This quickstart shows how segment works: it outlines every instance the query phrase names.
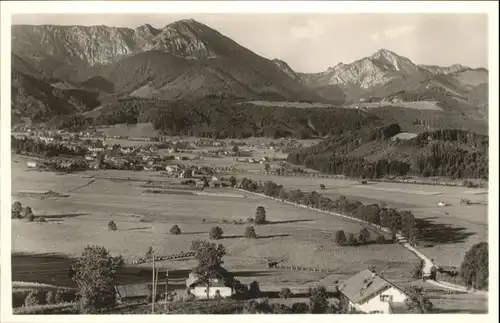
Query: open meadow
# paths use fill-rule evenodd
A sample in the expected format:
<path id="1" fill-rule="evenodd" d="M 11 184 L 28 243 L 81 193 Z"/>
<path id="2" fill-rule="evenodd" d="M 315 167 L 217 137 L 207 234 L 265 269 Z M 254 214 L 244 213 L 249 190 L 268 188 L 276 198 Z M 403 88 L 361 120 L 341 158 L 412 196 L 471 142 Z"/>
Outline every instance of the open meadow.
<path id="1" fill-rule="evenodd" d="M 324 281 L 333 286 L 333 281 L 353 274 L 370 266 L 386 270 L 386 274 L 393 279 L 411 281 L 410 271 L 417 259 L 413 254 L 398 244 L 374 245 L 355 247 L 338 247 L 334 241 L 334 232 L 339 229 L 356 234 L 362 227 L 356 223 L 310 210 L 295 207 L 249 194 L 244 195 L 231 189 L 206 189 L 203 195 L 188 195 L 173 191 L 169 194 L 144 194 L 141 186 L 146 181 L 152 179 L 168 181 L 166 177 L 153 173 L 118 171 L 98 171 L 69 175 L 59 175 L 47 172 L 26 171 L 22 162 L 12 166 L 13 199 L 32 207 L 35 215 L 46 217 L 47 223 L 30 223 L 19 220 L 12 220 L 12 249 L 13 253 L 58 254 L 70 257 L 79 255 L 86 244 L 103 245 L 113 253 L 122 255 L 128 262 L 143 256 L 151 244 L 159 255 L 167 255 L 189 250 L 191 241 L 199 239 L 208 239 L 208 231 L 215 225 L 220 226 L 225 233 L 220 241 L 226 248 L 225 266 L 237 275 L 241 271 L 241 281 L 258 280 L 262 285 L 309 284 Z M 256 206 L 266 207 L 269 224 L 256 226 L 257 239 L 244 238 L 245 224 L 233 224 L 234 220 L 244 220 L 255 215 Z M 25 189 L 52 190 L 58 193 L 67 193 L 70 197 L 41 200 L 34 198 L 17 197 L 16 193 Z M 282 260 L 287 264 L 331 271 L 331 273 L 317 271 L 305 272 L 267 268 L 267 258 Z M 158 263 L 172 270 L 193 268 L 193 261 L 165 261 Z M 16 280 L 27 281 L 38 281 L 37 275 L 22 275 L 24 266 Z M 175 223 L 181 227 L 182 235 L 170 235 L 169 230 Z M 117 224 L 118 230 L 114 232 L 108 231 L 107 223 L 112 220 Z M 97 180 L 88 185 L 90 174 Z M 36 271 L 36 257 L 32 267 Z M 39 281 L 54 284 L 59 282 Z M 141 176 L 143 181 L 137 181 Z"/>
<path id="2" fill-rule="evenodd" d="M 109 170 L 89 171 L 73 174 L 60 174 L 27 170 L 24 159 L 13 155 L 12 174 L 12 198 L 32 207 L 35 215 L 46 217 L 47 223 L 30 223 L 20 220 L 12 220 L 13 280 L 73 287 L 67 275 L 71 258 L 79 255 L 87 244 L 104 246 L 114 254 L 121 254 L 127 262 L 126 267 L 120 271 L 118 281 L 124 283 L 150 281 L 150 264 L 130 265 L 132 261 L 144 256 L 149 246 L 153 246 L 159 256 L 188 251 L 193 240 L 209 240 L 208 233 L 213 226 L 219 226 L 225 231 L 220 241 L 228 251 L 223 265 L 243 283 L 258 281 L 263 291 L 276 292 L 282 287 L 304 288 L 321 283 L 329 288 L 357 272 L 372 267 L 383 272 L 384 276 L 401 286 L 416 283 L 411 273 L 419 259 L 400 244 L 370 245 L 354 247 L 339 247 L 334 241 L 335 231 L 341 229 L 356 234 L 362 228 L 361 224 L 312 210 L 300 208 L 229 188 L 207 189 L 200 193 L 179 185 L 179 180 L 166 177 L 156 172 L 140 172 Z M 370 183 L 363 186 L 356 181 L 268 175 L 260 174 L 261 164 L 247 164 L 255 168 L 248 173 L 236 173 L 237 178 L 248 176 L 255 180 L 271 180 L 286 187 L 318 192 L 334 199 L 341 195 L 367 203 L 384 203 L 389 207 L 412 211 L 424 227 L 420 250 L 441 265 L 459 265 L 465 253 L 472 244 L 487 239 L 487 196 L 481 189 L 387 183 Z M 433 299 L 442 311 L 457 311 L 474 302 L 486 305 L 485 296 L 464 294 L 451 295 L 439 289 L 434 289 Z M 194 259 L 158 261 L 158 266 L 171 272 L 169 283 L 174 289 L 183 290 L 188 271 L 196 265 Z M 270 224 L 255 226 L 258 238 L 254 239 L 243 237 L 247 218 L 254 216 L 257 206 L 265 206 Z M 21 197 L 16 194 L 24 190 L 52 191 L 70 196 L 45 199 Z M 268 259 L 281 260 L 287 265 L 311 268 L 311 271 L 267 267 Z M 149 180 L 168 189 L 165 194 L 144 193 L 144 185 Z M 168 232 L 175 223 L 181 228 L 182 235 L 173 235 Z M 231 158 L 212 158 L 214 166 L 223 166 L 218 160 L 230 163 Z M 108 231 L 107 224 L 111 220 L 118 225 L 118 231 Z M 460 205 L 460 198 L 468 198 L 476 204 Z M 444 207 L 437 207 L 439 200 L 451 205 Z M 325 184 L 325 190 L 320 190 L 319 184 Z M 379 234 L 370 229 L 373 237 Z"/>
<path id="3" fill-rule="evenodd" d="M 270 180 L 291 189 L 296 188 L 306 192 L 316 191 L 330 198 L 337 198 L 342 195 L 350 199 L 357 200 L 366 204 L 377 203 L 383 203 L 388 207 L 412 211 L 420 225 L 424 228 L 421 236 L 420 247 L 423 253 L 434 259 L 438 265 L 447 265 L 459 266 L 466 252 L 473 244 L 483 241 L 488 241 L 488 195 L 485 189 L 410 184 L 373 182 L 366 184 L 361 184 L 357 181 L 352 180 L 324 179 L 308 177 L 292 177 L 254 174 L 250 177 L 254 180 Z M 461 199 L 469 199 L 472 204 L 468 205 L 460 205 Z M 320 184 L 324 184 L 326 188 L 322 191 L 319 187 Z M 445 203 L 443 207 L 438 206 L 439 201 Z"/>

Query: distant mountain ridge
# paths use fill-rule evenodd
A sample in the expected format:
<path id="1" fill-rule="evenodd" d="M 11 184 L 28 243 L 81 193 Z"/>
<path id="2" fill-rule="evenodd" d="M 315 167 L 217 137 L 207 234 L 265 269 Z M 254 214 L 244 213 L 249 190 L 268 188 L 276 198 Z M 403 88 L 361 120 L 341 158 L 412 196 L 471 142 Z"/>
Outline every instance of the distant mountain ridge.
<path id="1" fill-rule="evenodd" d="M 410 59 L 386 49 L 380 49 L 372 55 L 347 64 L 340 63 L 320 73 L 297 73 L 284 60 L 261 57 L 210 27 L 191 19 L 184 19 L 159 28 L 146 24 L 133 29 L 103 26 L 63 26 L 43 25 L 39 26 L 19 25 L 12 26 L 12 69 L 16 78 L 30 81 L 12 83 L 13 90 L 23 96 L 13 96 L 13 103 L 20 117 L 29 117 L 34 110 L 22 108 L 33 100 L 31 106 L 43 106 L 37 117 L 77 113 L 120 99 L 134 98 L 172 101 L 179 100 L 197 100 L 208 96 L 221 95 L 240 101 L 264 100 L 275 101 L 302 101 L 326 103 L 333 106 L 350 105 L 368 98 L 376 97 L 386 100 L 419 100 L 440 101 L 448 111 L 480 118 L 485 115 L 488 99 L 488 71 L 484 69 L 474 69 L 458 64 L 445 67 L 440 66 L 415 64 Z M 69 97 L 60 91 L 71 91 L 84 98 L 83 102 L 90 98 L 89 104 L 62 102 Z M 40 87 L 46 93 L 58 93 L 57 100 L 41 100 Z"/>
<path id="2" fill-rule="evenodd" d="M 338 100 L 334 98 L 325 98 L 302 85 L 300 80 L 284 72 L 273 62 L 256 54 L 213 29 L 192 19 L 187 19 L 172 23 L 159 30 L 147 24 L 133 29 L 102 26 L 35 26 L 19 25 L 12 28 L 12 51 L 19 59 L 16 68 L 20 69 L 21 62 L 26 62 L 32 65 L 34 69 L 40 71 L 41 77 L 81 83 L 95 77 L 100 77 L 112 83 L 116 92 L 111 97 L 135 96 L 150 98 L 155 97 L 168 100 L 203 96 L 220 93 L 244 99 L 303 100 L 342 104 L 343 96 Z"/>
<path id="3" fill-rule="evenodd" d="M 348 101 L 355 101 L 361 98 L 376 96 L 384 97 L 399 91 L 421 92 L 429 89 L 430 85 L 437 86 L 452 92 L 476 91 L 475 87 L 487 82 L 487 69 L 474 69 L 458 64 L 445 67 L 430 65 L 417 65 L 408 58 L 397 54 L 387 49 L 381 49 L 369 57 L 365 57 L 348 64 L 340 63 L 320 73 L 298 73 L 304 84 L 314 89 L 330 85 L 338 85 L 345 93 Z M 474 85 L 455 83 L 455 88 L 451 89 L 440 83 L 443 77 L 451 78 L 467 71 L 473 71 L 483 74 L 483 83 Z"/>

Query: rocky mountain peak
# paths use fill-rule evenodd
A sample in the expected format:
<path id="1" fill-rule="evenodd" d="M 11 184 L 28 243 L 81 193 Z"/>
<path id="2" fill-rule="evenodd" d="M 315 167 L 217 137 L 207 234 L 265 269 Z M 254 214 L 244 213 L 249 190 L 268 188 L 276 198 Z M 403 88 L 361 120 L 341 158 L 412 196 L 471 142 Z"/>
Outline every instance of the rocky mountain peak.
<path id="1" fill-rule="evenodd" d="M 135 29 L 136 34 L 143 37 L 150 36 L 155 36 L 161 31 L 153 27 L 149 24 L 145 24 L 140 26 Z"/>

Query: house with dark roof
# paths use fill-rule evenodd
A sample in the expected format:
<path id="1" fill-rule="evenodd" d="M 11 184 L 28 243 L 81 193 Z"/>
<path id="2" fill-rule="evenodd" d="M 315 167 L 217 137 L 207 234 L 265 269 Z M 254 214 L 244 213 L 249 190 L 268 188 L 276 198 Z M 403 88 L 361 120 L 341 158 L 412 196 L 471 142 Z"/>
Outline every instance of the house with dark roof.
<path id="1" fill-rule="evenodd" d="M 118 304 L 125 303 L 134 303 L 145 302 L 151 297 L 152 293 L 152 283 L 138 283 L 135 284 L 118 285 L 114 287 L 117 301 Z M 157 293 L 156 293 L 159 298 L 163 292 L 164 294 L 166 287 L 166 282 L 158 282 L 156 286 Z"/>
<path id="2" fill-rule="evenodd" d="M 364 270 L 351 277 L 339 286 L 340 298 L 340 305 L 342 312 L 349 313 L 354 311 L 371 314 L 379 313 L 383 314 L 398 313 L 400 308 L 404 308 L 404 302 L 408 297 L 403 290 L 376 273 L 369 270 Z M 397 307 L 398 311 L 394 311 Z"/>

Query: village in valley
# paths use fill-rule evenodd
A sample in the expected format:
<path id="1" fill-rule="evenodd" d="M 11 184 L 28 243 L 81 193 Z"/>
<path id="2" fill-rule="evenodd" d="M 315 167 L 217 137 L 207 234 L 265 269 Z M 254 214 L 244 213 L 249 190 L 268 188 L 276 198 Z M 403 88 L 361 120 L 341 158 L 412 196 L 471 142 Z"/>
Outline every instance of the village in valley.
<path id="1" fill-rule="evenodd" d="M 485 16 L 467 19 L 442 13 L 438 19 L 420 13 L 412 28 L 400 15 L 302 15 L 268 18 L 255 14 L 232 20 L 221 14 L 193 19 L 162 14 L 143 16 L 76 15 L 60 14 L 71 25 L 59 24 L 56 15 L 19 15 L 12 21 L 10 171 L 11 176 L 10 215 L 2 219 L 10 226 L 12 315 L 71 314 L 490 314 L 489 220 L 488 213 L 490 186 L 488 103 L 489 74 L 484 57 L 488 42 L 468 57 L 469 43 L 488 33 Z M 405 47 L 398 37 L 409 37 L 413 31 L 430 39 L 419 43 L 423 50 Z M 324 26 L 325 34 L 299 31 L 312 26 Z M 269 50 L 277 45 L 289 64 Z M 448 50 L 442 61 L 435 61 L 434 52 Z M 319 47 L 307 48 L 304 34 Z M 235 40 L 221 33 L 230 29 Z M 236 42 L 247 40 L 248 49 Z M 445 39 L 455 46 L 439 44 Z"/>
<path id="2" fill-rule="evenodd" d="M 286 313 L 305 313 L 310 310 L 309 295 L 326 298 L 321 311 L 336 313 L 403 313 L 411 311 L 404 301 L 409 299 L 408 284 L 420 293 L 419 305 L 432 309 L 430 298 L 421 295 L 427 289 L 446 306 L 448 295 L 461 295 L 460 302 L 476 305 L 482 301 L 483 293 L 464 286 L 456 278 L 459 263 L 443 256 L 432 244 L 412 238 L 413 231 L 426 229 L 419 227 L 394 231 L 383 227 L 381 219 L 373 222 L 370 209 L 396 206 L 405 200 L 407 186 L 430 191 L 444 189 L 440 196 L 434 196 L 435 209 L 449 210 L 473 206 L 468 198 L 450 203 L 450 189 L 461 190 L 438 183 L 404 184 L 395 180 L 382 182 L 364 180 L 354 181 L 342 176 L 327 175 L 286 163 L 286 150 L 314 144 L 311 140 L 269 139 L 260 138 L 218 140 L 186 137 L 153 137 L 129 138 L 106 135 L 107 129 L 95 129 L 91 132 L 71 133 L 30 129 L 23 133 L 13 133 L 13 242 L 17 254 L 13 258 L 13 278 L 23 282 L 14 292 L 14 306 L 26 307 L 25 297 L 36 304 L 52 304 L 56 293 L 71 303 L 76 294 L 72 279 L 67 273 L 72 268 L 69 258 L 48 255 L 43 261 L 47 267 L 36 275 L 31 274 L 38 266 L 25 253 L 65 254 L 76 257 L 82 252 L 82 244 L 98 242 L 112 254 L 121 254 L 122 262 L 117 270 L 114 296 L 118 313 L 133 308 L 149 311 L 178 313 L 182 306 L 196 310 L 196 300 L 218 300 L 211 305 L 201 304 L 197 311 L 213 311 L 217 306 L 230 311 L 282 311 Z M 349 201 L 340 192 L 330 195 L 329 190 L 355 189 L 362 195 L 372 185 L 399 187 L 396 200 L 380 198 L 378 205 Z M 223 248 L 214 260 L 216 264 L 208 280 L 192 269 L 213 248 Z M 47 290 L 46 299 L 27 287 L 31 278 L 36 289 Z M 126 245 L 130 239 L 136 240 L 134 246 Z M 65 235 L 79 233 L 66 241 Z M 65 152 L 50 157 L 54 150 Z M 434 262 L 433 255 L 444 262 Z M 155 304 L 152 309 L 143 304 Z"/>

